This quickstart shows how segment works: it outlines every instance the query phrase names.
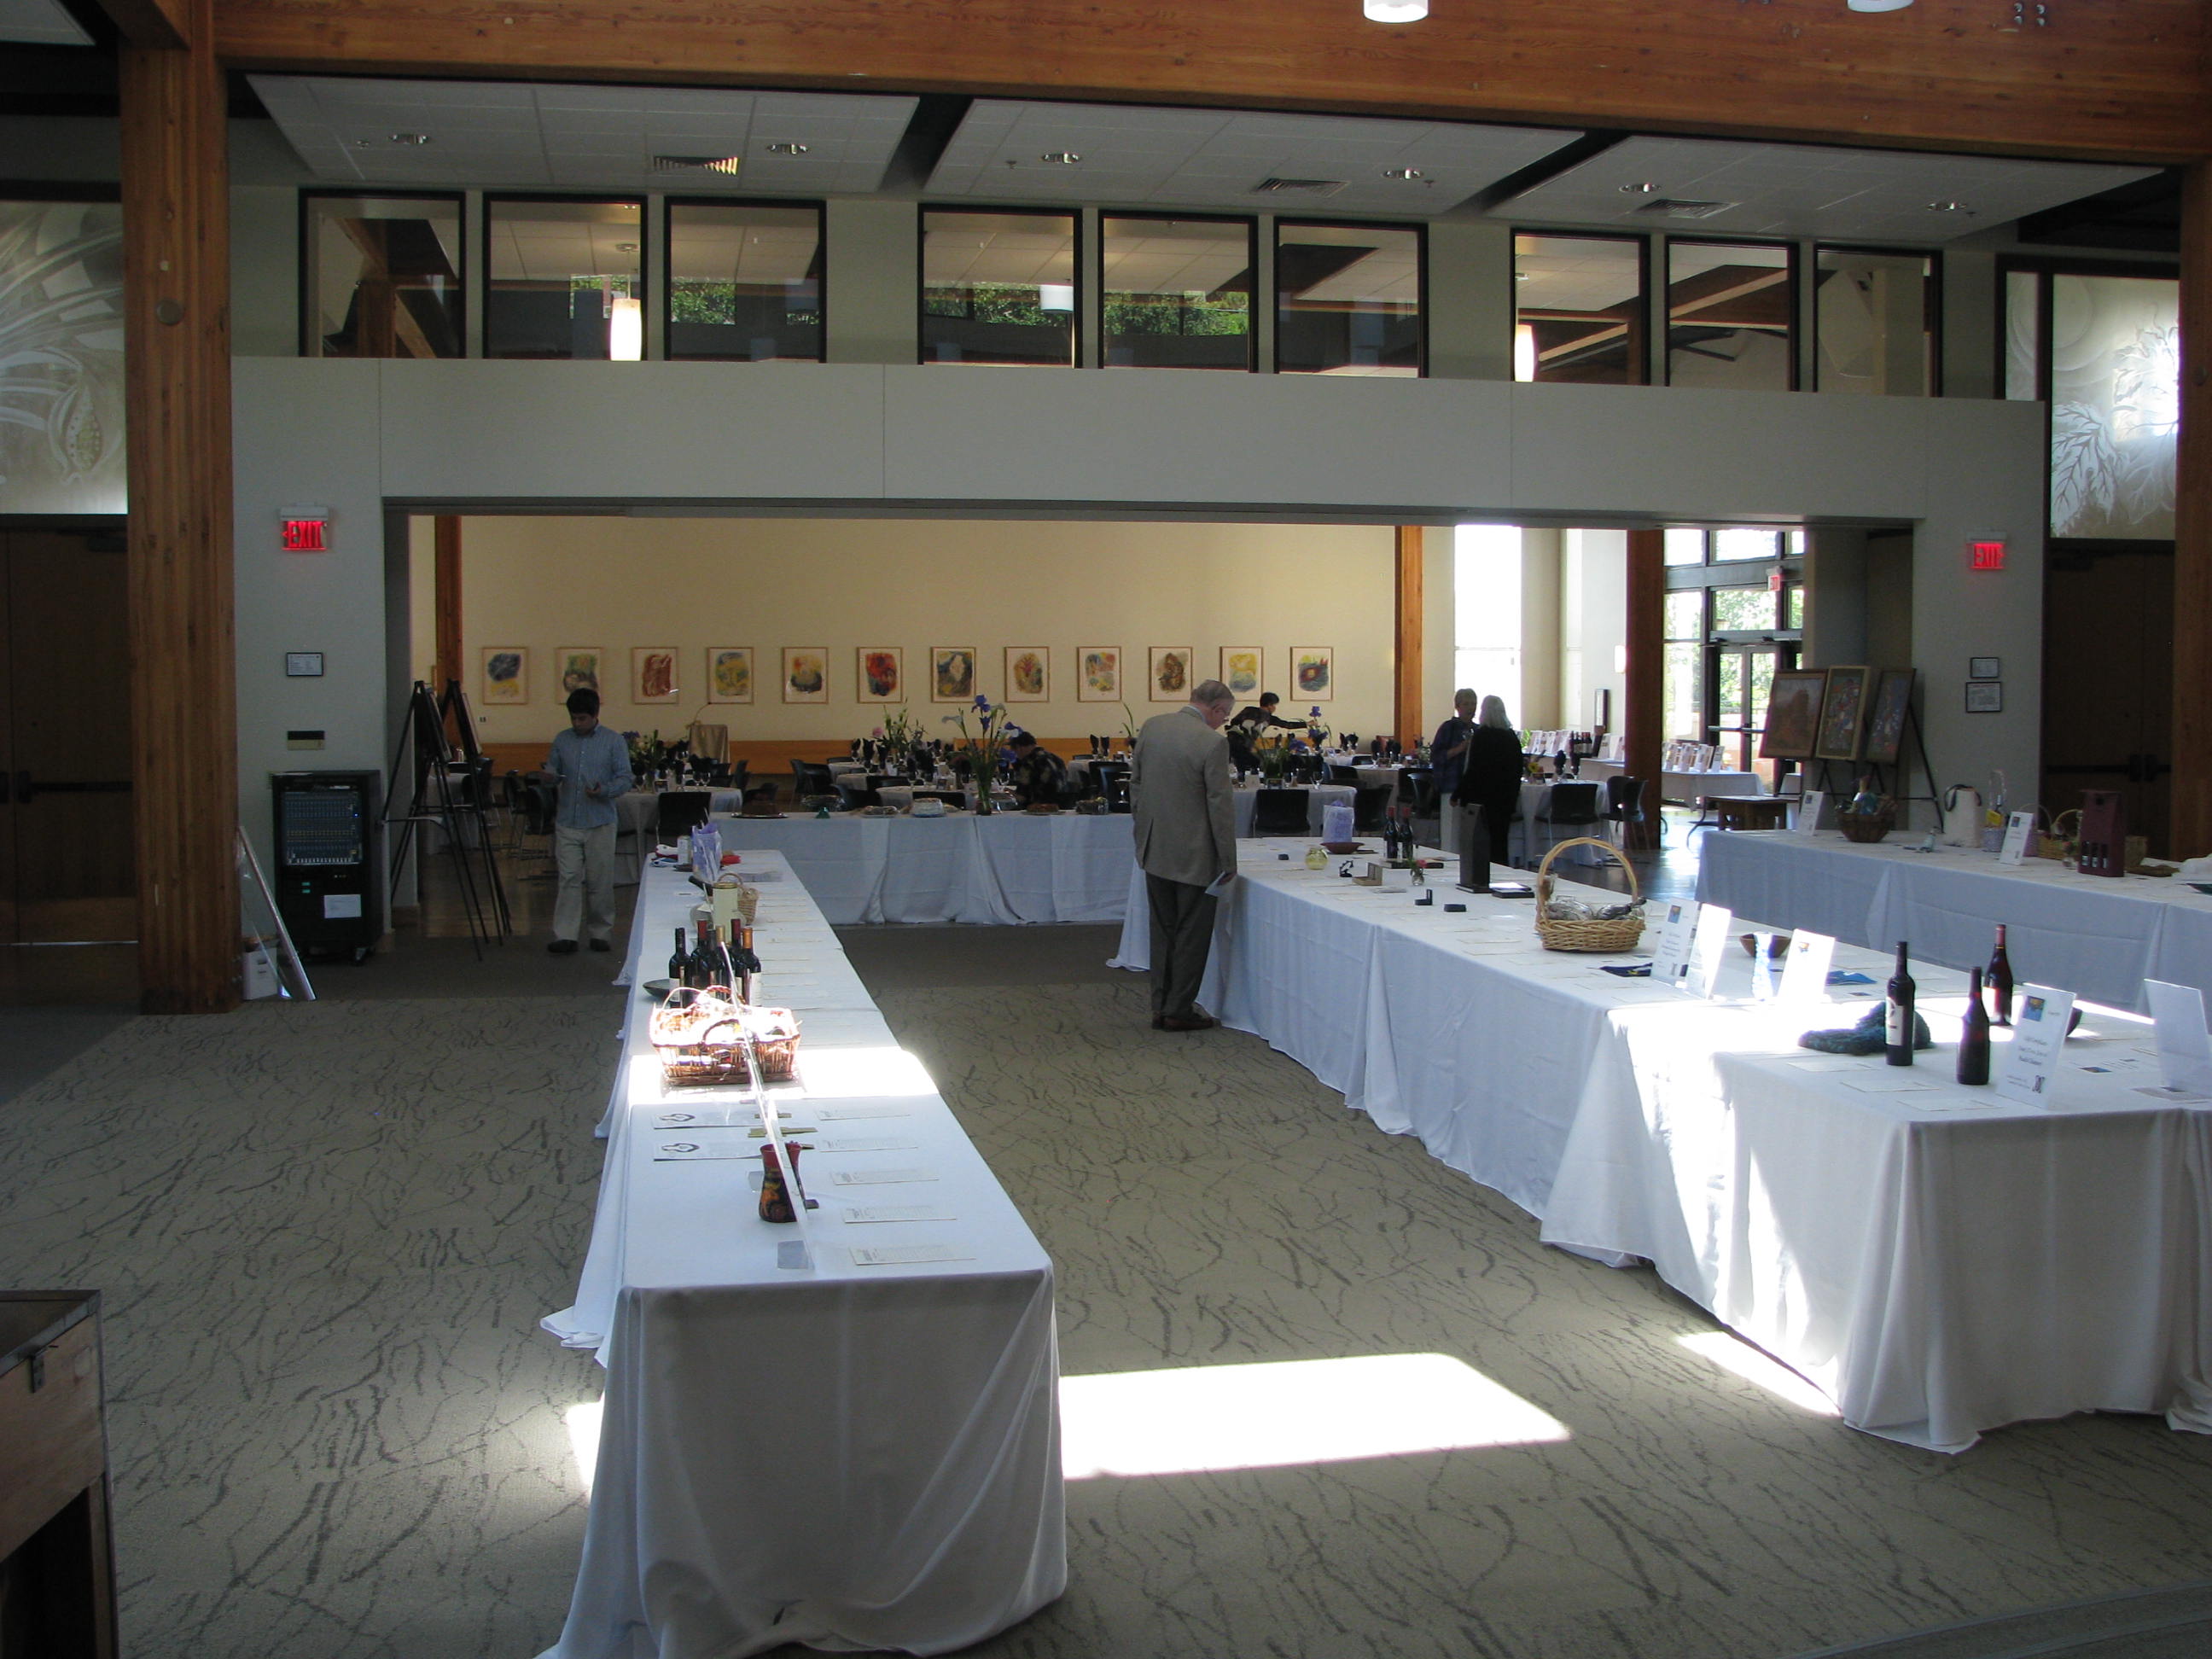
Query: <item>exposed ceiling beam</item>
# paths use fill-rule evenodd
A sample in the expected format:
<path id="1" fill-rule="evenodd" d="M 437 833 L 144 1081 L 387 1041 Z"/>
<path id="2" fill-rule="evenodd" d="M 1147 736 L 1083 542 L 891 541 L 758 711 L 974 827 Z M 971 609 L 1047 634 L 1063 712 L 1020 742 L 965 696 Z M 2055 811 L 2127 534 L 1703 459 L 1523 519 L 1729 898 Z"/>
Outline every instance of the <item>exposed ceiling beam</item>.
<path id="1" fill-rule="evenodd" d="M 182 49 L 193 43 L 189 9 L 179 0 L 100 0 L 100 8 L 119 31 L 124 44 L 136 47 L 156 49 Z"/>
<path id="2" fill-rule="evenodd" d="M 2206 8 L 2197 0 L 2055 6 L 2048 27 L 2021 26 L 1998 0 L 1928 0 L 1901 11 L 1862 15 L 1831 0 L 1654 7 L 1645 0 L 1514 0 L 1447 9 L 1404 28 L 1365 22 L 1350 0 L 1259 0 L 1247 5 L 1098 5 L 1095 0 L 507 0 L 489 9 L 432 0 L 220 0 L 217 46 L 227 64 L 267 70 L 817 88 L 1346 112 L 2118 161 L 2173 162 L 2212 154 L 2212 102 L 2206 88 Z M 110 6 L 175 4 L 175 0 L 107 0 Z"/>

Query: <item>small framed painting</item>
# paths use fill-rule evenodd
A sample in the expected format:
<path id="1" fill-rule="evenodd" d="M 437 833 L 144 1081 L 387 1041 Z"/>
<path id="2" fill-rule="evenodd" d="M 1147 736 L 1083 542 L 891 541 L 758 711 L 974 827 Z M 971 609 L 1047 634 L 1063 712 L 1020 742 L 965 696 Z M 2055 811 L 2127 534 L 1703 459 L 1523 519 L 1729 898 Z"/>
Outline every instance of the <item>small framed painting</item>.
<path id="1" fill-rule="evenodd" d="M 905 701 L 902 647 L 856 647 L 855 659 L 857 700 L 861 702 L 891 702 Z"/>
<path id="2" fill-rule="evenodd" d="M 526 703 L 528 700 L 527 684 L 527 648 L 518 647 L 482 647 L 481 657 L 483 683 L 482 701 L 485 705 Z"/>
<path id="3" fill-rule="evenodd" d="M 1995 680 L 1967 682 L 1965 686 L 1965 713 L 2002 713 L 2002 682 Z"/>
<path id="4" fill-rule="evenodd" d="M 1970 658 L 1970 680 L 1995 680 L 2002 678 L 2001 659 L 1994 656 L 1975 656 Z"/>
<path id="5" fill-rule="evenodd" d="M 1863 665 L 1827 668 L 1814 751 L 1817 758 L 1845 762 L 1860 758 L 1871 670 Z"/>
<path id="6" fill-rule="evenodd" d="M 679 700 L 677 668 L 677 647 L 639 647 L 632 649 L 632 702 L 645 705 L 673 704 Z"/>
<path id="7" fill-rule="evenodd" d="M 1010 703 L 1035 703 L 1050 701 L 1048 653 L 1045 647 L 1004 647 L 1004 699 Z"/>
<path id="8" fill-rule="evenodd" d="M 1260 647 L 1222 647 L 1219 654 L 1219 678 L 1235 696 L 1243 700 L 1251 699 L 1260 693 L 1263 674 L 1263 653 Z"/>
<path id="9" fill-rule="evenodd" d="M 714 704 L 749 704 L 754 702 L 754 655 L 753 647 L 707 647 L 707 702 Z"/>
<path id="10" fill-rule="evenodd" d="M 968 702 L 976 695 L 975 648 L 931 647 L 931 701 L 934 702 Z"/>
<path id="11" fill-rule="evenodd" d="M 588 690 L 604 694 L 600 680 L 601 665 L 605 653 L 600 647 L 556 647 L 556 660 L 560 677 L 560 691 L 562 697 L 577 690 Z"/>
<path id="12" fill-rule="evenodd" d="M 826 647 L 783 647 L 781 672 L 782 701 L 787 703 L 825 703 L 829 701 Z"/>
<path id="13" fill-rule="evenodd" d="M 1915 672 L 1911 668 L 1879 670 L 1866 724 L 1863 757 L 1870 762 L 1887 764 L 1896 763 L 1901 750 L 1903 728 L 1909 713 Z"/>
<path id="14" fill-rule="evenodd" d="M 1313 702 L 1333 701 L 1334 692 L 1334 647 L 1323 646 L 1291 647 L 1291 672 L 1293 702 Z"/>
<path id="15" fill-rule="evenodd" d="M 1759 758 L 1808 759 L 1813 757 L 1819 725 L 1820 708 L 1827 678 L 1823 670 L 1784 670 L 1773 673 L 1766 707 L 1765 725 L 1758 752 Z"/>
<path id="16" fill-rule="evenodd" d="M 1150 651 L 1149 699 L 1157 702 L 1181 702 L 1188 701 L 1194 683 L 1192 672 L 1193 653 L 1189 647 L 1152 647 Z"/>
<path id="17" fill-rule="evenodd" d="M 1118 647 L 1078 647 L 1079 682 L 1077 700 L 1086 702 L 1117 702 L 1123 700 L 1121 673 L 1121 653 Z"/>

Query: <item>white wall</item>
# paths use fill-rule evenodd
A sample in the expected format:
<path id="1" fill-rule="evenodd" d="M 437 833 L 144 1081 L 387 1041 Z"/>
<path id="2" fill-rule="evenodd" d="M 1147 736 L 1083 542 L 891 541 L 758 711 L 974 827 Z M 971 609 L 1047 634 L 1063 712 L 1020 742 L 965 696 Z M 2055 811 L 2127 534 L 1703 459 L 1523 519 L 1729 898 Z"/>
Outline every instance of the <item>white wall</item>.
<path id="1" fill-rule="evenodd" d="M 1590 723 L 1595 690 L 1611 690 L 1612 730 L 1622 730 L 1626 723 L 1625 676 L 1615 665 L 1626 640 L 1626 535 L 1616 530 L 1567 529 L 1561 533 L 1559 605 L 1559 707 L 1571 729 L 1585 729 Z"/>

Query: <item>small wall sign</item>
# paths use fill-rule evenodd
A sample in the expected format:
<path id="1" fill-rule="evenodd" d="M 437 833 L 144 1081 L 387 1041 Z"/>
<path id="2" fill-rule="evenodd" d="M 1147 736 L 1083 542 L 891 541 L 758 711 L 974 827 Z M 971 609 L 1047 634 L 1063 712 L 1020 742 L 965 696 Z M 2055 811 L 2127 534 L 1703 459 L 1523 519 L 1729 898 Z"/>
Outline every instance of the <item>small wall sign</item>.
<path id="1" fill-rule="evenodd" d="M 325 672 L 325 653 L 319 652 L 288 652 L 284 657 L 284 672 L 288 678 L 306 678 L 322 677 Z"/>
<path id="2" fill-rule="evenodd" d="M 1992 656 L 1975 656 L 1970 658 L 1970 669 L 1969 678 L 1974 680 L 1995 680 L 2002 678 L 2001 659 Z"/>
<path id="3" fill-rule="evenodd" d="M 2002 711 L 2002 684 L 1998 681 L 1970 681 L 1965 684 L 1965 713 L 1996 713 Z"/>
<path id="4" fill-rule="evenodd" d="M 1971 557 L 1971 568 L 1976 571 L 2002 571 L 2005 567 L 2006 542 L 2001 538 L 1977 538 L 1968 543 Z"/>

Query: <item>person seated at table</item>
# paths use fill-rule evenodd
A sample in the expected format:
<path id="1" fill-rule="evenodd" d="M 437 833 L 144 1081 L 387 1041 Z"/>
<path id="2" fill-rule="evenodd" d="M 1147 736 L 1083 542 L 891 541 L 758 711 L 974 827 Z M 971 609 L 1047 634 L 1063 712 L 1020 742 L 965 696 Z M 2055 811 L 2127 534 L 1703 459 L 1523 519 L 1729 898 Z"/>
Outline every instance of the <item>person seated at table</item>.
<path id="1" fill-rule="evenodd" d="M 1059 755 L 1040 744 L 1031 732 L 1016 731 L 1009 739 L 1013 756 L 1010 777 L 1018 801 L 1024 807 L 1034 805 L 1059 805 L 1064 798 L 1068 775 L 1066 763 Z"/>
<path id="2" fill-rule="evenodd" d="M 1523 758 L 1518 732 L 1509 719 L 1502 699 L 1494 695 L 1482 697 L 1475 722 L 1465 740 L 1460 778 L 1452 795 L 1455 800 L 1479 805 L 1491 840 L 1491 863 L 1510 864 L 1510 827 L 1518 806 L 1523 772 Z"/>

